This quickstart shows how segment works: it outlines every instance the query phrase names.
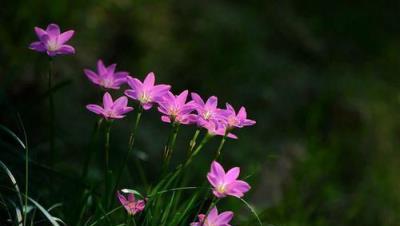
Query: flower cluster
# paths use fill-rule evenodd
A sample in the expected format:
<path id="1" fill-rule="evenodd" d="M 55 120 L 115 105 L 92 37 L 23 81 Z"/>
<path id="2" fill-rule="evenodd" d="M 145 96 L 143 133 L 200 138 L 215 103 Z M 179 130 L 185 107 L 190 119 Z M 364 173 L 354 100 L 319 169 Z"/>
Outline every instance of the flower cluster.
<path id="1" fill-rule="evenodd" d="M 102 104 L 90 104 L 85 107 L 90 111 L 109 121 L 123 118 L 134 109 L 128 105 L 128 98 L 137 102 L 140 110 L 150 110 L 154 105 L 161 114 L 161 121 L 175 125 L 195 125 L 200 128 L 206 129 L 208 134 L 223 136 L 223 142 L 226 137 L 237 139 L 236 135 L 231 132 L 236 128 L 255 125 L 255 121 L 247 118 L 246 108 L 242 107 L 237 111 L 227 102 L 225 108 L 218 108 L 218 99 L 215 95 L 204 100 L 199 94 L 185 90 L 177 95 L 172 92 L 170 85 L 155 83 L 156 79 L 153 72 L 148 73 L 143 81 L 130 76 L 128 72 L 116 70 L 116 63 L 106 66 L 100 58 L 97 62 L 97 72 L 84 68 L 84 73 L 91 82 L 104 90 Z M 240 172 L 240 167 L 234 167 L 226 172 L 220 163 L 213 161 L 207 178 L 212 187 L 214 197 L 220 199 L 230 195 L 241 199 L 250 189 L 249 183 L 238 179 Z M 61 33 L 58 25 L 52 23 L 44 30 L 38 27 L 34 29 L 39 40 L 30 44 L 29 48 L 35 51 L 47 53 L 48 56 L 53 57 L 57 55 L 74 54 L 75 50 L 71 45 L 64 44 L 72 38 L 75 31 L 71 30 Z M 193 222 L 190 226 L 228 226 L 233 217 L 233 212 L 227 211 L 219 214 L 215 205 L 205 214 L 198 215 L 198 222 Z M 118 192 L 117 196 L 121 204 L 131 216 L 145 210 L 146 200 L 137 200 L 132 192 L 126 196 Z M 119 90 L 125 84 L 128 88 L 123 91 L 124 95 L 114 99 L 110 93 L 113 90 Z M 191 99 L 187 100 L 190 95 Z"/>

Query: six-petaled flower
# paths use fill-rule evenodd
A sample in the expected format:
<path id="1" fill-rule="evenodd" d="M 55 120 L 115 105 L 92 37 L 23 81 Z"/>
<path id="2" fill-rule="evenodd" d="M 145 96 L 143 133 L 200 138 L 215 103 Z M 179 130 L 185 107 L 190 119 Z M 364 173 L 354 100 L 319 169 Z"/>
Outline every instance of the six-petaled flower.
<path id="1" fill-rule="evenodd" d="M 235 167 L 231 169 L 226 173 L 222 166 L 217 162 L 213 160 L 210 171 L 207 175 L 207 178 L 213 188 L 213 194 L 218 198 L 222 198 L 228 196 L 234 196 L 240 198 L 244 196 L 244 195 L 250 188 L 249 184 L 244 181 L 237 179 L 240 173 L 240 167 Z"/>
<path id="2" fill-rule="evenodd" d="M 58 55 L 74 54 L 76 49 L 70 45 L 64 44 L 71 39 L 74 34 L 74 30 L 69 30 L 65 32 L 61 33 L 58 24 L 50 24 L 45 30 L 41 28 L 37 27 L 34 28 L 36 34 L 39 40 L 30 44 L 29 48 L 35 51 L 41 52 L 45 52 L 52 57 Z"/>
<path id="3" fill-rule="evenodd" d="M 115 72 L 116 66 L 116 64 L 112 64 L 107 67 L 104 64 L 102 60 L 98 60 L 97 65 L 97 74 L 93 71 L 88 69 L 84 69 L 84 72 L 91 82 L 107 89 L 119 89 L 121 85 L 125 83 L 126 81 L 127 76 L 129 75 L 128 72 L 119 71 Z"/>
<path id="4" fill-rule="evenodd" d="M 170 85 L 165 85 L 163 84 L 159 85 L 155 85 L 155 76 L 153 72 L 150 72 L 146 77 L 143 82 L 142 82 L 136 78 L 133 78 L 129 76 L 127 78 L 127 83 L 132 88 L 125 91 L 125 95 L 135 100 L 139 101 L 143 109 L 147 110 L 151 108 L 153 104 L 161 100 L 163 95 L 164 95 L 170 90 Z"/>
<path id="5" fill-rule="evenodd" d="M 117 192 L 117 196 L 120 202 L 128 213 L 130 215 L 134 215 L 144 210 L 146 202 L 144 201 L 146 200 L 137 200 L 132 192 L 127 194 L 127 198 L 122 194 L 119 192 Z"/>
<path id="6" fill-rule="evenodd" d="M 194 110 L 192 104 L 186 102 L 188 94 L 188 90 L 186 90 L 176 96 L 170 92 L 167 92 L 163 97 L 158 103 L 159 104 L 158 111 L 165 115 L 161 116 L 161 120 L 168 123 L 175 122 L 181 124 L 187 124 L 191 123 L 190 117 L 191 115 L 190 113 Z"/>
<path id="7" fill-rule="evenodd" d="M 189 225 L 192 226 L 232 226 L 229 224 L 233 217 L 233 212 L 229 211 L 221 212 L 223 213 L 218 214 L 218 211 L 216 207 L 213 207 L 207 215 L 203 214 L 199 214 L 198 217 L 199 221 L 197 222 L 193 222 Z"/>
<path id="8" fill-rule="evenodd" d="M 113 119 L 120 119 L 125 117 L 127 113 L 133 110 L 133 108 L 127 106 L 128 102 L 128 98 L 124 96 L 120 97 L 114 101 L 113 100 L 111 96 L 108 92 L 106 92 L 103 97 L 103 106 L 92 104 L 87 105 L 87 109 L 92 112 L 96 114 L 101 115 L 106 119 L 108 120 Z"/>

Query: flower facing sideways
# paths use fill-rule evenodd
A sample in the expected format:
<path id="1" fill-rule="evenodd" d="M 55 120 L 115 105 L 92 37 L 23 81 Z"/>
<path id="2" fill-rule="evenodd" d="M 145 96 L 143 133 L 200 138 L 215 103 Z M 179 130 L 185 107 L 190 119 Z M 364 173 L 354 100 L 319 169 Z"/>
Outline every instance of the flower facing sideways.
<path id="1" fill-rule="evenodd" d="M 61 33 L 58 24 L 49 24 L 45 31 L 41 28 L 37 27 L 34 28 L 36 34 L 39 40 L 30 44 L 29 48 L 35 51 L 41 52 L 45 52 L 52 57 L 58 55 L 75 54 L 75 49 L 71 45 L 64 44 L 71 39 L 74 34 L 74 30 L 69 30 L 65 32 Z"/>
<path id="2" fill-rule="evenodd" d="M 188 90 L 185 90 L 180 94 L 176 96 L 170 92 L 168 92 L 164 95 L 162 100 L 158 102 L 159 105 L 158 110 L 163 114 L 164 114 L 161 118 L 162 121 L 167 123 L 176 122 L 180 124 L 187 124 L 191 123 L 190 117 L 191 115 L 190 113 L 194 110 L 192 104 L 186 103 L 187 98 L 188 94 Z"/>
<path id="3" fill-rule="evenodd" d="M 130 215 L 134 215 L 144 210 L 145 206 L 145 201 L 143 200 L 136 200 L 134 195 L 133 193 L 129 193 L 127 196 L 127 198 L 119 192 L 117 192 L 117 196 L 120 202 L 126 210 Z"/>
<path id="4" fill-rule="evenodd" d="M 235 167 L 231 169 L 226 173 L 221 165 L 217 162 L 213 160 L 210 171 L 207 175 L 207 178 L 213 188 L 213 193 L 216 197 L 221 198 L 228 196 L 234 196 L 240 198 L 247 192 L 250 188 L 249 184 L 244 181 L 237 179 L 240 173 L 240 167 Z"/>
<path id="5" fill-rule="evenodd" d="M 226 117 L 226 121 L 229 129 L 233 129 L 233 127 L 240 128 L 247 126 L 251 126 L 255 124 L 257 122 L 256 121 L 248 119 L 247 118 L 247 113 L 245 108 L 243 107 L 240 108 L 237 114 L 236 113 L 234 109 L 231 105 L 227 103 L 226 105 L 226 109 L 221 111 L 221 114 L 225 116 Z"/>
<path id="6" fill-rule="evenodd" d="M 93 72 L 92 70 L 86 69 L 85 68 L 84 72 L 91 82 L 107 89 L 119 89 L 122 84 L 126 82 L 126 79 L 129 74 L 127 73 L 129 72 L 115 72 L 116 66 L 116 64 L 111 64 L 110 66 L 106 67 L 103 62 L 102 60 L 98 60 L 97 65 L 97 73 Z"/>
<path id="7" fill-rule="evenodd" d="M 221 214 L 218 214 L 218 211 L 216 207 L 212 208 L 214 209 L 211 209 L 207 216 L 203 214 L 198 214 L 199 222 L 194 222 L 189 225 L 191 226 L 232 226 L 229 224 L 233 217 L 233 212 L 229 211 L 222 212 Z"/>
<path id="8" fill-rule="evenodd" d="M 140 80 L 128 76 L 127 79 L 128 85 L 132 88 L 125 91 L 125 95 L 135 100 L 139 101 L 143 109 L 147 110 L 151 108 L 154 103 L 160 101 L 163 95 L 164 95 L 169 91 L 170 87 L 169 85 L 165 85 L 163 84 L 159 85 L 155 85 L 155 76 L 153 72 L 150 72 L 146 77 L 143 82 L 143 84 Z"/>
<path id="9" fill-rule="evenodd" d="M 96 105 L 94 104 L 90 104 L 86 106 L 88 110 L 95 113 L 96 114 L 101 115 L 106 119 L 108 120 L 113 119 L 120 119 L 125 117 L 125 114 L 133 110 L 133 108 L 127 106 L 128 102 L 128 98 L 124 96 L 120 97 L 114 101 L 113 101 L 111 96 L 108 92 L 104 94 L 103 99 L 103 106 Z"/>

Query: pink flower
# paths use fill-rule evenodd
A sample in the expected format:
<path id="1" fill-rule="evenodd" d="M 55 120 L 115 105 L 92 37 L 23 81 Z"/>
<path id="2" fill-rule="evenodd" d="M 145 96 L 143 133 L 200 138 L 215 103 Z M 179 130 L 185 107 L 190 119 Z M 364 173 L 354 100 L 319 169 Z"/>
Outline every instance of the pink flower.
<path id="1" fill-rule="evenodd" d="M 133 193 L 129 193 L 127 196 L 127 198 L 119 192 L 117 192 L 117 196 L 120 202 L 124 207 L 128 213 L 128 214 L 133 215 L 140 212 L 144 210 L 145 206 L 145 200 L 136 200 L 134 195 Z"/>
<path id="2" fill-rule="evenodd" d="M 182 124 L 187 124 L 191 123 L 190 117 L 191 115 L 190 113 L 194 110 L 192 105 L 186 102 L 188 94 L 188 90 L 185 90 L 180 94 L 176 96 L 171 93 L 172 92 L 167 92 L 163 97 L 161 101 L 158 102 L 159 105 L 158 110 L 163 114 L 164 114 L 161 118 L 162 121 L 167 123 L 176 122 Z"/>
<path id="3" fill-rule="evenodd" d="M 98 85 L 107 89 L 119 89 L 122 84 L 126 82 L 126 79 L 128 75 L 128 72 L 115 72 L 116 66 L 116 64 L 112 64 L 106 68 L 102 60 L 98 60 L 97 65 L 97 69 L 98 73 L 97 74 L 91 70 L 87 69 L 83 70 L 86 75 L 93 83 Z"/>
<path id="4" fill-rule="evenodd" d="M 40 41 L 32 42 L 29 47 L 29 48 L 35 51 L 41 52 L 45 52 L 52 57 L 57 55 L 74 54 L 75 52 L 74 47 L 65 44 L 74 34 L 74 30 L 69 30 L 60 34 L 60 27 L 56 24 L 49 24 L 45 31 L 41 28 L 37 27 L 34 28 L 36 34 Z"/>
<path id="5" fill-rule="evenodd" d="M 218 102 L 218 98 L 214 96 L 209 97 L 205 103 L 202 98 L 196 93 L 191 93 L 192 101 L 193 106 L 197 113 L 197 123 L 199 126 L 203 126 L 209 122 L 211 120 L 216 120 L 218 115 L 218 110 L 217 106 Z"/>
<path id="6" fill-rule="evenodd" d="M 240 167 L 235 167 L 231 169 L 226 173 L 221 165 L 217 162 L 213 160 L 210 171 L 207 175 L 208 180 L 213 187 L 213 193 L 216 197 L 221 198 L 229 195 L 241 198 L 250 188 L 249 184 L 244 181 L 237 179 L 240 173 Z"/>
<path id="7" fill-rule="evenodd" d="M 235 110 L 234 109 L 230 104 L 226 103 L 226 109 L 221 111 L 221 114 L 225 116 L 228 128 L 231 129 L 233 129 L 233 127 L 240 128 L 244 127 L 245 126 L 251 126 L 255 124 L 257 122 L 256 121 L 248 119 L 247 120 L 247 116 L 246 109 L 243 107 L 240 108 L 238 113 L 236 114 Z"/>
<path id="8" fill-rule="evenodd" d="M 209 134 L 215 136 L 215 135 L 224 136 L 226 135 L 228 137 L 233 139 L 237 139 L 237 136 L 229 132 L 227 133 L 229 134 L 226 134 L 227 128 L 227 125 L 225 121 L 219 120 L 214 120 L 207 122 L 202 126 L 207 129 Z"/>
<path id="9" fill-rule="evenodd" d="M 153 72 L 150 72 L 146 77 L 143 83 L 139 80 L 128 76 L 127 79 L 128 85 L 132 88 L 125 91 L 125 95 L 135 100 L 138 100 L 143 108 L 143 109 L 147 110 L 151 108 L 154 103 L 160 101 L 162 97 L 169 91 L 170 87 L 169 85 L 165 85 L 163 84 L 159 85 L 155 85 L 155 76 Z"/>
<path id="10" fill-rule="evenodd" d="M 234 215 L 232 211 L 227 211 L 223 212 L 220 214 L 218 214 L 218 210 L 215 206 L 208 214 L 207 216 L 203 214 L 198 214 L 199 222 L 194 222 L 189 225 L 192 226 L 232 226 L 229 224 L 232 219 Z"/>
<path id="11" fill-rule="evenodd" d="M 90 104 L 86 106 L 88 110 L 95 113 L 96 114 L 101 115 L 108 120 L 111 119 L 120 119 L 125 117 L 125 114 L 133 110 L 133 108 L 127 106 L 128 102 L 128 98 L 124 96 L 120 97 L 114 101 L 112 99 L 111 95 L 107 92 L 106 92 L 103 97 L 103 107 L 98 105 L 92 104 Z"/>

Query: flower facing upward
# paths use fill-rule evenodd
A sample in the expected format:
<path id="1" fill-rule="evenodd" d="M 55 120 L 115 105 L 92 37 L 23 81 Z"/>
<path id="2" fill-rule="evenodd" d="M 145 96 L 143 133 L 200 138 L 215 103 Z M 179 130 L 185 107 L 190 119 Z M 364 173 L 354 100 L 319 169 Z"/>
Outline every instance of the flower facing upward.
<path id="1" fill-rule="evenodd" d="M 125 114 L 133 110 L 133 108 L 127 106 L 128 102 L 128 98 L 124 96 L 120 97 L 114 101 L 113 101 L 111 96 L 108 92 L 104 94 L 103 99 L 103 107 L 98 105 L 92 104 L 90 104 L 86 106 L 88 110 L 95 113 L 95 114 L 102 115 L 105 119 L 109 120 L 110 119 L 120 119 L 125 117 Z"/>
<path id="2" fill-rule="evenodd" d="M 163 84 L 159 85 L 155 85 L 155 76 L 153 72 L 150 72 L 146 77 L 143 82 L 143 84 L 140 80 L 128 76 L 127 79 L 128 85 L 132 88 L 125 91 L 125 95 L 131 98 L 139 101 L 143 109 L 147 110 L 151 108 L 154 103 L 160 101 L 163 95 L 164 95 L 169 91 L 170 87 L 169 85 L 165 85 Z"/>
<path id="3" fill-rule="evenodd" d="M 60 34 L 60 27 L 56 24 L 49 24 L 45 31 L 42 28 L 36 27 L 34 29 L 39 41 L 33 42 L 30 44 L 29 48 L 35 51 L 41 52 L 45 52 L 52 57 L 56 55 L 74 54 L 75 52 L 74 47 L 65 44 L 74 34 L 74 30 L 69 30 Z"/>
<path id="4" fill-rule="evenodd" d="M 136 200 L 134 194 L 130 193 L 127 196 L 127 198 L 119 192 L 117 192 L 117 196 L 120 202 L 124 207 L 128 213 L 128 214 L 133 215 L 142 211 L 145 207 L 145 201 L 143 200 Z"/>
<path id="5" fill-rule="evenodd" d="M 163 97 L 158 103 L 159 105 L 158 110 L 163 114 L 164 114 L 161 118 L 162 121 L 167 123 L 176 122 L 182 124 L 187 124 L 191 123 L 190 117 L 191 115 L 190 113 L 194 110 L 192 104 L 186 102 L 188 94 L 188 90 L 185 90 L 180 94 L 176 96 L 170 92 L 167 92 Z"/>
<path id="6" fill-rule="evenodd" d="M 119 89 L 122 84 L 126 82 L 126 79 L 128 75 L 128 72 L 115 72 L 116 66 L 116 64 L 111 64 L 110 66 L 106 67 L 103 62 L 102 60 L 98 60 L 97 65 L 97 74 L 91 70 L 87 69 L 83 70 L 86 75 L 93 83 L 98 85 L 107 89 Z"/>
<path id="7" fill-rule="evenodd" d="M 192 100 L 191 103 L 194 107 L 197 113 L 196 121 L 199 126 L 206 127 L 209 122 L 212 121 L 218 121 L 223 119 L 219 113 L 219 109 L 217 107 L 218 102 L 218 98 L 214 96 L 209 97 L 205 103 L 202 98 L 196 93 L 191 93 Z"/>
<path id="8" fill-rule="evenodd" d="M 233 196 L 240 198 L 247 192 L 250 188 L 249 184 L 241 180 L 237 180 L 240 172 L 240 167 L 235 167 L 231 169 L 226 173 L 221 165 L 217 162 L 213 160 L 210 171 L 207 175 L 208 180 L 213 187 L 213 193 L 217 198 L 222 198 L 228 195 Z"/>
<path id="9" fill-rule="evenodd" d="M 243 107 L 240 108 L 238 113 L 236 114 L 235 110 L 234 109 L 231 105 L 227 103 L 226 105 L 226 109 L 221 111 L 221 114 L 225 116 L 227 124 L 227 126 L 229 129 L 233 129 L 233 127 L 240 128 L 244 127 L 245 126 L 251 126 L 255 124 L 257 122 L 256 121 L 248 119 L 247 120 L 247 116 L 246 109 Z"/>
<path id="10" fill-rule="evenodd" d="M 191 226 L 232 226 L 229 224 L 233 217 L 233 212 L 229 211 L 222 212 L 221 214 L 218 214 L 218 211 L 216 207 L 212 208 L 214 209 L 211 209 L 207 216 L 203 214 L 198 214 L 199 222 L 194 222 L 189 225 Z"/>

